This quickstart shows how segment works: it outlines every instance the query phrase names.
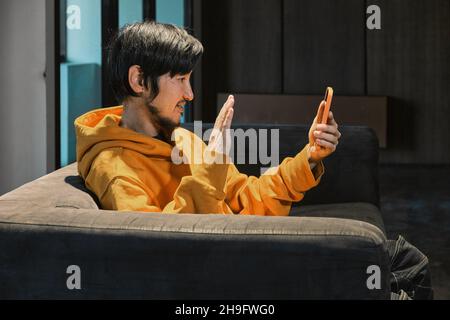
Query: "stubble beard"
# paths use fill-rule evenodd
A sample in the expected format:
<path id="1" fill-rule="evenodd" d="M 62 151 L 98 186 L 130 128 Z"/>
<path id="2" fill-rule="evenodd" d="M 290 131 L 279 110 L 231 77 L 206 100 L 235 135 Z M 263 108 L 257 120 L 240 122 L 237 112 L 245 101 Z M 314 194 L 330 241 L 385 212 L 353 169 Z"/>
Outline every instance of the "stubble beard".
<path id="1" fill-rule="evenodd" d="M 173 132 L 176 128 L 180 127 L 180 122 L 177 123 L 170 119 L 160 115 L 160 111 L 154 106 L 152 104 L 150 99 L 146 99 L 146 105 L 150 113 L 150 120 L 155 127 L 159 134 L 161 134 L 165 142 L 173 146 L 176 144 L 172 140 L 172 136 Z"/>

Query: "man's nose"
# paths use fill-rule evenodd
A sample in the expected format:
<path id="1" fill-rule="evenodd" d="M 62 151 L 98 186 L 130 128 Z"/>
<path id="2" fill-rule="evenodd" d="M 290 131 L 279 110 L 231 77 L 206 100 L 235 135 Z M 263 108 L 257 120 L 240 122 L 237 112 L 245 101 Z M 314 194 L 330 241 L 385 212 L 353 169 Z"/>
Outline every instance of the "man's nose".
<path id="1" fill-rule="evenodd" d="M 186 89 L 185 88 L 184 99 L 188 101 L 192 101 L 194 99 L 194 95 L 190 84 L 189 82 Z"/>

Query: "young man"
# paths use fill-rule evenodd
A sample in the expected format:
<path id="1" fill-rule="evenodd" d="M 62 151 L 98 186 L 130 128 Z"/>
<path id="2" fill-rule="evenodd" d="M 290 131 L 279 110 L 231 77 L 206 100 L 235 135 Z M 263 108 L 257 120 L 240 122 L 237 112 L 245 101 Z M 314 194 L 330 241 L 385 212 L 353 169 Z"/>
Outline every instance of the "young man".
<path id="1" fill-rule="evenodd" d="M 97 195 L 104 209 L 174 213 L 225 213 L 265 215 L 288 215 L 292 202 L 301 200 L 305 192 L 318 184 L 324 169 L 321 160 L 335 151 L 340 135 L 337 125 L 331 112 L 327 125 L 319 125 L 315 119 L 311 127 L 308 144 L 293 158 L 286 158 L 272 175 L 249 177 L 238 172 L 235 166 L 227 161 L 216 161 L 220 155 L 227 154 L 223 142 L 230 127 L 233 115 L 234 99 L 231 95 L 220 112 L 207 147 L 199 137 L 179 127 L 185 103 L 194 99 L 190 83 L 191 72 L 204 50 L 201 43 L 185 31 L 172 25 L 149 22 L 132 24 L 122 29 L 110 45 L 108 66 L 111 84 L 119 101 L 124 106 L 94 110 L 76 119 L 78 169 L 88 188 Z M 174 149 L 192 159 L 194 155 L 185 144 L 186 140 L 198 147 L 192 152 L 207 155 L 215 161 L 174 163 L 173 158 Z"/>
<path id="2" fill-rule="evenodd" d="M 184 104 L 195 99 L 189 81 L 193 69 L 203 50 L 201 43 L 183 30 L 171 25 L 146 22 L 130 25 L 121 30 L 110 46 L 108 66 L 113 89 L 123 106 L 94 110 L 76 119 L 78 169 L 88 188 L 97 195 L 104 209 L 174 213 L 215 213 L 269 215 L 288 215 L 292 202 L 301 200 L 305 192 L 318 184 L 324 171 L 322 160 L 334 152 L 341 134 L 331 112 L 326 125 L 318 124 L 316 115 L 309 132 L 309 143 L 293 158 L 286 158 L 272 174 L 255 178 L 240 173 L 230 161 L 215 161 L 222 159 L 228 160 L 226 142 L 233 115 L 234 98 L 230 96 L 218 115 L 212 135 L 207 146 L 194 134 L 179 127 Z M 432 297 L 427 257 L 400 237 L 397 241 L 388 241 L 387 248 L 393 261 L 391 282 L 395 298 L 428 298 Z M 190 161 L 178 163 L 174 159 L 174 155 L 181 153 Z M 197 156 L 204 160 L 206 155 L 211 161 L 193 161 Z M 324 105 L 322 101 L 318 113 L 322 112 Z"/>

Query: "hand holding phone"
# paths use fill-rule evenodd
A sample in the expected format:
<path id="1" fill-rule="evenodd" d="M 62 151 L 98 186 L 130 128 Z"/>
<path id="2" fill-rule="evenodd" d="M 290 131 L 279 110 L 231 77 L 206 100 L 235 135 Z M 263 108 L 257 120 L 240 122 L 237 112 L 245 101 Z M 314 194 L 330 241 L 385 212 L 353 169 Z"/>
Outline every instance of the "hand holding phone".
<path id="1" fill-rule="evenodd" d="M 320 103 L 317 116 L 315 117 L 312 125 L 309 131 L 309 140 L 308 159 L 310 163 L 310 169 L 314 168 L 317 163 L 325 158 L 335 151 L 341 134 L 338 130 L 338 126 L 334 118 L 329 119 L 333 93 L 333 88 L 327 87 L 324 100 Z"/>

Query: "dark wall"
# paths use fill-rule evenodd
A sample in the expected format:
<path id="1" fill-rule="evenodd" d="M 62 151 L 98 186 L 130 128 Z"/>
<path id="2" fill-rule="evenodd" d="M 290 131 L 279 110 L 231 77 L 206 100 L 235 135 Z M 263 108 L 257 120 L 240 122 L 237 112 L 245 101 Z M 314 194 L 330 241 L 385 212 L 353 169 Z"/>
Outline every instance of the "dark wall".
<path id="1" fill-rule="evenodd" d="M 284 0 L 284 13 L 283 17 L 284 31 L 284 93 L 301 94 L 323 94 L 326 86 L 333 86 L 336 93 L 343 95 L 365 95 L 365 28 L 364 1 L 358 0 Z"/>
<path id="2" fill-rule="evenodd" d="M 229 92 L 276 93 L 282 93 L 282 1 L 276 0 L 219 0 L 219 1 L 202 1 L 202 42 L 205 48 L 205 53 L 203 57 L 203 81 L 202 86 L 203 90 L 203 121 L 214 121 L 216 114 L 216 97 L 217 93 L 226 89 Z"/>
<path id="3" fill-rule="evenodd" d="M 373 2 L 382 8 L 383 26 L 380 32 L 367 32 L 367 62 L 368 72 L 367 85 L 369 95 L 386 95 L 392 97 L 388 119 L 388 141 L 390 148 L 381 152 L 382 158 L 385 162 L 404 163 L 450 163 L 450 0 L 379 0 Z"/>
<path id="4" fill-rule="evenodd" d="M 390 97 L 388 121 L 388 148 L 381 151 L 381 161 L 395 163 L 450 163 L 450 30 L 450 1 L 446 0 L 217 0 L 202 2 L 202 41 L 206 49 L 202 67 L 203 121 L 214 121 L 216 113 L 217 92 L 247 93 L 296 94 L 312 95 L 322 94 L 326 85 L 333 86 L 337 95 L 373 95 Z M 366 7 L 375 3 L 381 7 L 382 30 L 366 30 Z"/>

